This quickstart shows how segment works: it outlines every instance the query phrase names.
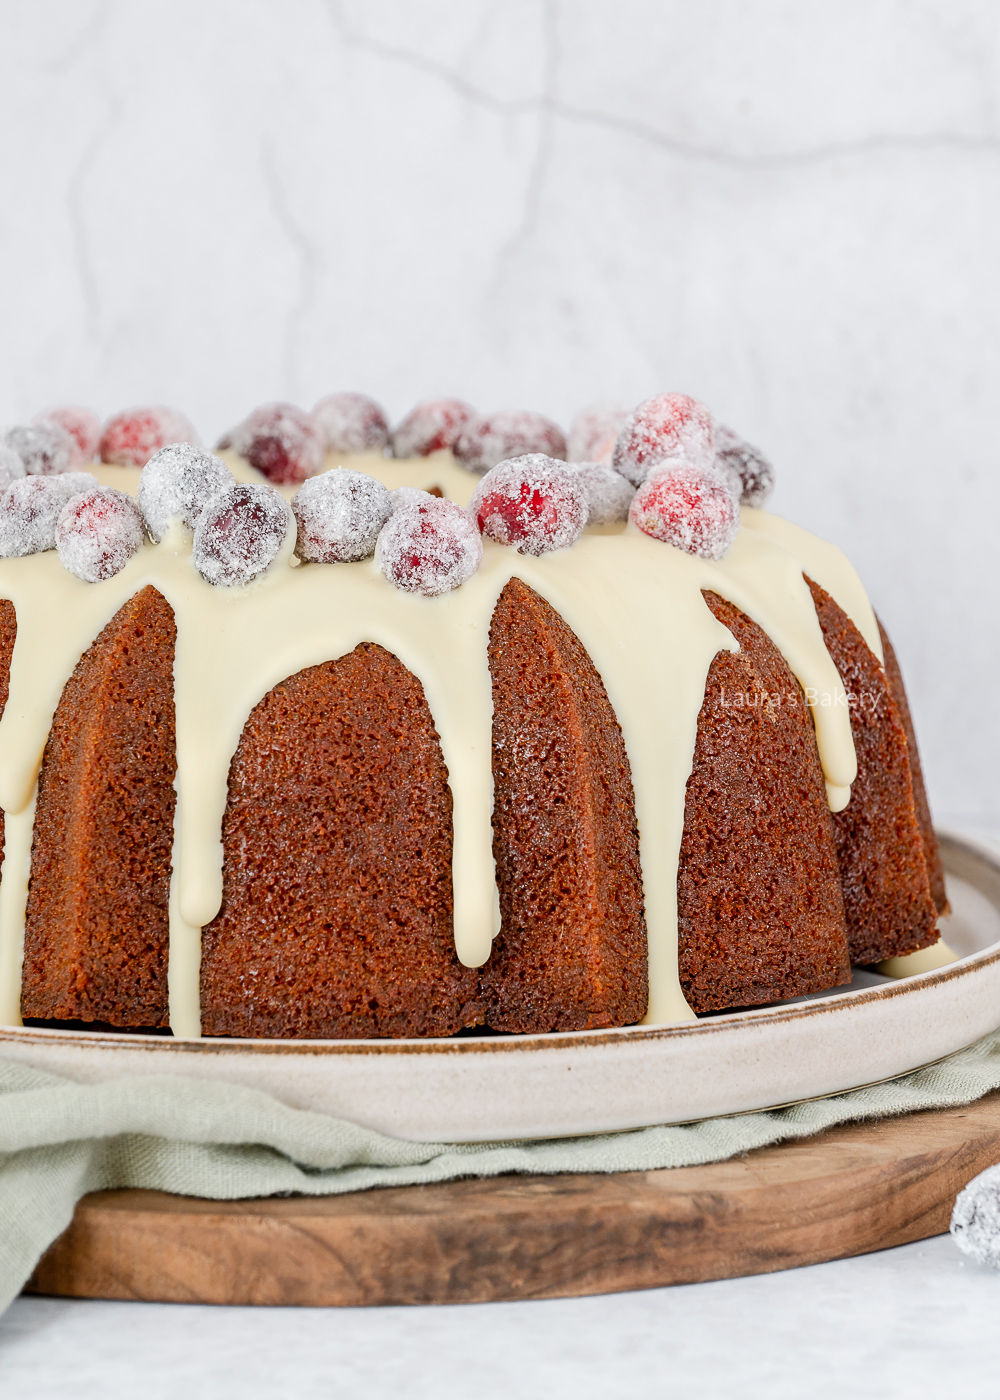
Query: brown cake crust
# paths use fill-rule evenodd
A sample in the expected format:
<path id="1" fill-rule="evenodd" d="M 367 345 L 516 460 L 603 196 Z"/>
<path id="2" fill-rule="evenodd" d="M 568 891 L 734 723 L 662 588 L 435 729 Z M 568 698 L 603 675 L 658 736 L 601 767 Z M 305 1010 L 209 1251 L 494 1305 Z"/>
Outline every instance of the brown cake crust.
<path id="1" fill-rule="evenodd" d="M 625 1025 L 640 1020 L 647 1007 L 646 934 L 631 772 L 622 734 L 599 674 L 577 637 L 555 610 L 521 580 L 513 579 L 505 586 L 492 617 L 489 652 L 493 689 L 494 848 L 503 927 L 481 978 L 488 1026 L 526 1034 Z"/>
<path id="2" fill-rule="evenodd" d="M 301 671 L 271 690 L 249 716 L 230 769 L 229 798 L 223 823 L 224 897 L 220 915 L 204 930 L 201 981 L 203 1030 L 209 1035 L 316 1038 L 445 1036 L 481 1021 L 477 970 L 462 967 L 454 952 L 451 891 L 452 803 L 438 738 L 420 682 L 393 656 L 378 645 L 362 644 L 346 657 Z"/>
<path id="3" fill-rule="evenodd" d="M 696 1012 L 759 1004 L 823 990 L 850 981 L 847 937 L 833 829 L 812 722 L 800 687 L 781 655 L 760 627 L 720 596 L 705 591 L 705 602 L 741 645 L 739 654 L 719 652 L 710 669 L 699 719 L 692 771 L 686 789 L 685 822 L 678 876 L 679 972 L 685 997 Z"/>
<path id="4" fill-rule="evenodd" d="M 906 732 L 882 667 L 848 616 L 820 586 L 808 579 L 826 644 L 849 697 L 856 697 L 849 712 L 859 770 L 848 807 L 833 816 L 852 963 L 863 965 L 910 953 L 937 941 L 937 912 L 931 894 L 920 828 L 915 807 Z"/>
<path id="5" fill-rule="evenodd" d="M 175 735 L 172 669 L 176 630 L 172 610 L 157 589 L 146 587 L 121 608 L 81 659 L 65 687 L 57 708 L 41 766 L 33 839 L 22 979 L 22 1013 L 25 1017 L 93 1022 L 136 1028 L 167 1026 L 168 903 L 174 811 Z"/>
<path id="6" fill-rule="evenodd" d="M 932 898 L 939 914 L 944 915 L 950 910 L 946 892 L 944 872 L 929 806 L 916 736 L 903 678 L 893 646 L 881 621 L 877 618 L 884 655 L 884 669 L 890 693 L 897 707 L 906 736 L 908 756 L 915 810 L 920 831 Z"/>
<path id="7" fill-rule="evenodd" d="M 16 635 L 16 615 L 13 603 L 8 600 L 0 600 L 0 719 L 2 717 L 9 693 L 10 668 Z M 5 835 L 3 810 L 0 808 L 0 851 L 2 851 Z"/>

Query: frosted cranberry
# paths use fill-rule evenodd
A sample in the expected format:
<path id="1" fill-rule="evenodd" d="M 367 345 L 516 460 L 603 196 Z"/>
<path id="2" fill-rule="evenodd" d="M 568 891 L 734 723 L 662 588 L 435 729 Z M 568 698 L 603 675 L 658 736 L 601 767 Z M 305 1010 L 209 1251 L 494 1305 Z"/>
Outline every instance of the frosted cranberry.
<path id="1" fill-rule="evenodd" d="M 451 448 L 460 432 L 475 416 L 475 411 L 468 403 L 455 399 L 441 399 L 422 402 L 415 407 L 392 432 L 391 441 L 392 455 L 397 458 L 423 457 L 437 451 Z"/>
<path id="2" fill-rule="evenodd" d="M 607 463 L 581 461 L 568 463 L 569 468 L 577 477 L 585 492 L 588 509 L 587 525 L 602 525 L 626 521 L 636 488 Z"/>
<path id="3" fill-rule="evenodd" d="M 98 486 L 98 480 L 90 473 L 68 472 L 52 476 L 35 475 L 18 478 L 0 494 L 0 557 L 19 557 L 55 549 L 55 528 L 57 519 L 64 505 L 75 495 Z"/>
<path id="4" fill-rule="evenodd" d="M 163 406 L 150 406 L 129 409 L 110 419 L 104 426 L 99 445 L 101 461 L 108 464 L 142 468 L 153 454 L 166 445 L 182 442 L 198 445 L 199 441 L 196 431 L 188 420 L 176 410 Z"/>
<path id="5" fill-rule="evenodd" d="M 389 491 L 390 509 L 392 513 L 406 506 L 426 503 L 442 496 L 440 488 L 432 492 L 412 487 L 400 487 Z"/>
<path id="6" fill-rule="evenodd" d="M 230 587 L 248 583 L 264 571 L 277 557 L 295 523 L 289 504 L 272 487 L 261 485 L 233 484 L 214 496 L 202 512 L 195 529 L 193 548 L 194 563 L 204 579 L 214 585 Z"/>
<path id="7" fill-rule="evenodd" d="M 372 399 L 362 394 L 353 392 L 340 392 L 325 397 L 314 407 L 313 416 L 322 438 L 326 451 L 346 454 L 384 450 L 389 440 L 388 423 L 383 409 Z"/>
<path id="8" fill-rule="evenodd" d="M 728 481 L 713 466 L 676 462 L 654 471 L 638 490 L 631 506 L 629 518 L 644 533 L 696 556 L 717 560 L 723 557 L 734 540 L 739 527 L 739 510 Z"/>
<path id="9" fill-rule="evenodd" d="M 178 519 L 190 528 L 194 529 L 204 507 L 213 496 L 234 482 L 233 475 L 221 460 L 190 444 L 178 443 L 161 449 L 151 457 L 142 470 L 138 491 L 138 503 L 150 535 L 158 543 L 163 537 L 171 520 Z"/>
<path id="10" fill-rule="evenodd" d="M 711 464 L 714 454 L 714 436 L 711 415 L 705 406 L 687 395 L 670 393 L 658 395 L 641 403 L 630 416 L 619 435 L 612 459 L 614 468 L 638 487 L 655 465 L 668 460 L 682 459 L 693 464 Z"/>
<path id="11" fill-rule="evenodd" d="M 387 579 L 401 590 L 432 597 L 450 592 L 472 577 L 482 560 L 483 549 L 480 534 L 467 513 L 455 503 L 443 498 L 402 507 L 394 513 L 379 534 L 375 553 L 376 563 Z"/>
<path id="12" fill-rule="evenodd" d="M 36 415 L 34 422 L 38 424 L 53 423 L 70 433 L 77 443 L 83 460 L 88 461 L 94 460 L 98 451 L 101 434 L 101 425 L 98 416 L 91 410 L 82 406 L 56 406 Z"/>
<path id="13" fill-rule="evenodd" d="M 379 532 L 391 513 L 390 495 L 386 487 L 370 475 L 340 467 L 325 472 L 306 481 L 291 502 L 297 525 L 296 554 L 303 560 L 321 563 L 354 562 L 369 558 L 374 551 Z"/>
<path id="14" fill-rule="evenodd" d="M 105 486 L 96 486 L 72 497 L 62 508 L 55 525 L 55 542 L 60 560 L 66 569 L 84 581 L 94 583 L 111 578 L 123 568 L 145 541 L 145 532 L 142 517 L 134 500 L 124 493 Z"/>
<path id="15" fill-rule="evenodd" d="M 572 462 L 611 463 L 616 441 L 621 430 L 630 415 L 629 410 L 621 407 L 601 404 L 586 408 L 576 415 L 570 427 L 568 442 L 568 460 Z"/>
<path id="16" fill-rule="evenodd" d="M 81 465 L 82 455 L 75 439 L 65 429 L 54 423 L 18 425 L 8 429 L 3 438 L 3 444 L 15 452 L 20 459 L 26 474 L 52 475 L 75 470 Z"/>
<path id="17" fill-rule="evenodd" d="M 565 460 L 567 453 L 565 437 L 558 426 L 540 414 L 527 411 L 504 411 L 475 419 L 466 425 L 455 440 L 452 449 L 457 461 L 469 471 L 485 472 L 506 460 L 529 454 L 542 454 L 555 459 Z"/>
<path id="18" fill-rule="evenodd" d="M 759 450 L 752 446 L 730 429 L 720 425 L 716 430 L 716 451 L 715 464 L 717 468 L 731 475 L 741 504 L 761 508 L 774 490 L 774 471 L 770 463 Z"/>
<path id="19" fill-rule="evenodd" d="M 323 470 L 323 440 L 311 415 L 294 405 L 276 401 L 257 408 L 219 444 L 219 448 L 228 445 L 272 481 L 279 484 L 293 484 L 301 482 Z"/>
<path id="20" fill-rule="evenodd" d="M 0 441 L 0 491 L 13 480 L 23 477 L 26 473 L 23 462 L 19 454 L 11 447 Z"/>
<path id="21" fill-rule="evenodd" d="M 587 522 L 588 504 L 584 486 L 578 474 L 561 462 L 542 454 L 528 454 L 499 464 L 486 473 L 473 495 L 468 508 L 484 535 L 499 543 L 512 545 L 521 553 L 536 556 L 571 545 L 578 539 Z"/>

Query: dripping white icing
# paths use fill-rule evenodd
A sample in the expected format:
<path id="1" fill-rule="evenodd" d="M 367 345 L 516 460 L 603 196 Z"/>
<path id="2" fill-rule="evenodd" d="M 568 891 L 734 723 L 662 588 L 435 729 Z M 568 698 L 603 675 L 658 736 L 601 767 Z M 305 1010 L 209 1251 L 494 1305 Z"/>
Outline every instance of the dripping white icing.
<path id="1" fill-rule="evenodd" d="M 396 591 L 369 561 L 351 565 L 290 567 L 288 553 L 246 589 L 212 588 L 193 569 L 187 532 L 176 528 L 159 546 L 146 545 L 114 580 L 87 586 L 63 569 L 54 553 L 0 561 L 0 594 L 16 605 L 17 630 L 7 706 L 0 727 L 0 804 L 8 814 L 8 853 L 0 883 L 0 1020 L 16 1024 L 32 797 L 51 720 L 64 684 L 80 656 L 124 603 L 148 583 L 160 589 L 176 619 L 177 808 L 170 904 L 169 1016 L 175 1035 L 198 1036 L 200 928 L 217 914 L 222 896 L 222 829 L 229 765 L 248 714 L 276 683 L 306 667 L 337 658 L 364 641 L 380 643 L 421 680 L 441 742 L 453 797 L 455 940 L 460 959 L 470 966 L 485 962 L 499 924 L 492 849 L 491 690 L 486 648 L 493 607 L 508 579 L 517 576 L 548 600 L 576 632 L 601 675 L 624 733 L 635 789 L 649 946 L 650 998 L 647 1024 L 692 1019 L 677 978 L 676 889 L 685 795 L 707 672 L 716 653 L 738 646 L 704 603 L 702 589 L 714 590 L 747 613 L 772 637 L 803 687 L 818 697 L 812 712 L 832 806 L 844 804 L 856 771 L 846 696 L 826 649 L 802 571 L 803 566 L 841 601 L 849 595 L 829 547 L 759 511 L 748 511 L 734 546 L 720 564 L 696 559 L 621 526 L 588 533 L 573 547 L 535 560 L 486 541 L 483 566 L 473 579 L 445 598 L 428 599 Z M 448 484 L 449 453 L 414 466 L 383 460 L 376 473 L 390 484 Z"/>

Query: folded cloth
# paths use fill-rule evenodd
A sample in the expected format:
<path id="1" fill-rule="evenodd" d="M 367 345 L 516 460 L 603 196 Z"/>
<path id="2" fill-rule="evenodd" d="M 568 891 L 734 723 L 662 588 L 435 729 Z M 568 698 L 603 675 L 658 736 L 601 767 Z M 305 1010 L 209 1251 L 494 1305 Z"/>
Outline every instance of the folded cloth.
<path id="1" fill-rule="evenodd" d="M 286 1106 L 264 1093 L 232 1085 L 173 1076 L 125 1078 L 86 1086 L 0 1059 L 0 1310 L 17 1295 L 46 1248 L 69 1225 L 76 1202 L 90 1191 L 130 1187 L 227 1200 L 283 1194 L 320 1195 L 506 1173 L 623 1172 L 696 1165 L 723 1160 L 785 1139 L 802 1138 L 839 1123 L 968 1103 L 1000 1086 L 1000 1030 L 943 1061 L 885 1083 L 785 1108 L 603 1135 L 565 1139 L 477 1144 L 425 1144 L 389 1137 L 350 1122 Z"/>

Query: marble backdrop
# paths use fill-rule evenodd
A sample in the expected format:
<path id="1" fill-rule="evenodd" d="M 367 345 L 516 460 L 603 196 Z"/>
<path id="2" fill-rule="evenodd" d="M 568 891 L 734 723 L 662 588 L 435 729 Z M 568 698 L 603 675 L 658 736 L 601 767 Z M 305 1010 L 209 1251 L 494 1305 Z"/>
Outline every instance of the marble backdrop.
<path id="1" fill-rule="evenodd" d="M 774 507 L 838 542 L 853 555 L 902 654 L 938 815 L 998 823 L 998 388 L 1000 384 L 1000 28 L 989 0 L 287 0 L 0 0 L 0 422 L 20 418 L 56 400 L 84 401 L 105 414 L 135 401 L 172 402 L 193 417 L 208 440 L 259 401 L 282 396 L 309 405 L 325 392 L 350 387 L 373 393 L 397 416 L 422 395 L 458 394 L 485 408 L 526 406 L 563 420 L 595 398 L 632 403 L 658 389 L 686 389 L 772 454 L 780 477 Z"/>

